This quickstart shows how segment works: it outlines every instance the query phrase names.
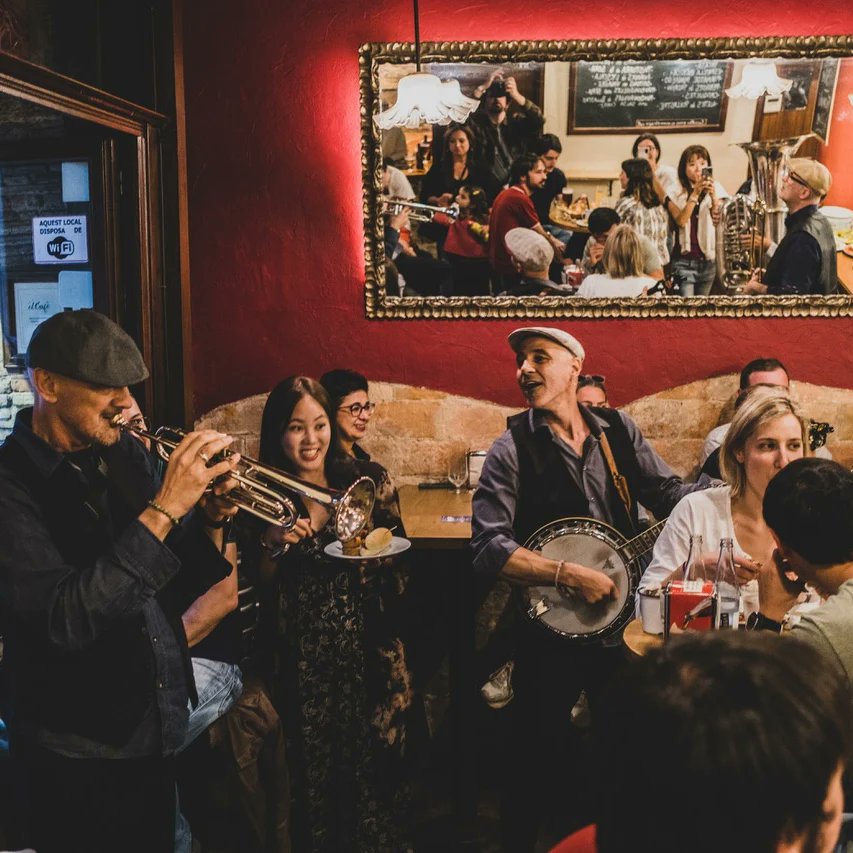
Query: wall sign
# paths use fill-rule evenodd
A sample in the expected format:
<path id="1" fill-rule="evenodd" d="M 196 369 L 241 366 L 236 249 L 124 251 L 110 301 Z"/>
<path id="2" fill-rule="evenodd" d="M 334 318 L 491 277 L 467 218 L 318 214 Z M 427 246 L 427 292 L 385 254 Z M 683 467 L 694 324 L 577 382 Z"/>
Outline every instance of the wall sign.
<path id="1" fill-rule="evenodd" d="M 34 261 L 37 264 L 64 264 L 83 263 L 88 262 L 87 219 L 85 215 L 72 214 L 49 217 L 34 217 L 32 221 Z"/>

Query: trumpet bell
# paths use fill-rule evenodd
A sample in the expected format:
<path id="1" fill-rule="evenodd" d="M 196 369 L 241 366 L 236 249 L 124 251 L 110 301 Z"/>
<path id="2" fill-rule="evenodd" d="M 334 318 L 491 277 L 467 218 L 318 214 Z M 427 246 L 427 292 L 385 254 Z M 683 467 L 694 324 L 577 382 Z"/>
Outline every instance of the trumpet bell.
<path id="1" fill-rule="evenodd" d="M 369 520 L 371 516 L 375 502 L 376 487 L 373 480 L 366 476 L 358 479 L 350 486 L 336 502 L 334 523 L 336 536 L 341 541 L 346 541 L 356 536 Z"/>

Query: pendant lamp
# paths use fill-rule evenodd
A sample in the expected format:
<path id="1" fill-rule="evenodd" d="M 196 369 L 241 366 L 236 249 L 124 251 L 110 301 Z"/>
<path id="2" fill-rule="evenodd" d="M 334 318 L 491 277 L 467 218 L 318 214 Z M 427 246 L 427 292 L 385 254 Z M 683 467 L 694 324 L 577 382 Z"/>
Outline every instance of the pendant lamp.
<path id="1" fill-rule="evenodd" d="M 435 75 L 421 71 L 418 0 L 413 0 L 414 16 L 416 73 L 405 76 L 398 83 L 396 103 L 390 108 L 374 116 L 374 120 L 380 129 L 387 130 L 393 127 L 417 128 L 423 123 L 445 125 L 452 122 L 463 123 L 478 105 L 480 101 L 464 96 L 457 80 L 442 81 Z"/>
<path id="2" fill-rule="evenodd" d="M 777 73 L 775 62 L 771 59 L 751 59 L 744 65 L 740 82 L 736 85 L 726 89 L 726 94 L 731 98 L 739 98 L 756 99 L 764 95 L 777 96 L 789 91 L 792 85 L 793 80 L 780 78 Z"/>

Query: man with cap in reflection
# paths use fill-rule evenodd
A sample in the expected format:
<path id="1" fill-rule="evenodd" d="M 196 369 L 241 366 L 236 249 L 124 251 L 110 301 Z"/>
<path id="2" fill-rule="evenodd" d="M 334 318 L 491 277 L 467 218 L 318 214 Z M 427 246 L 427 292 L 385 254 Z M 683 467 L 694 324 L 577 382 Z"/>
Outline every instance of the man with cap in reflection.
<path id="1" fill-rule="evenodd" d="M 778 197 L 785 202 L 789 212 L 785 220 L 786 234 L 773 252 L 760 280 L 758 270 L 744 287 L 744 292 L 750 294 L 787 295 L 827 295 L 837 292 L 837 262 L 835 242 L 831 223 L 818 211 L 818 206 L 829 191 L 832 182 L 831 173 L 823 164 L 809 158 L 792 158 L 783 174 Z M 770 244 L 768 254 L 774 248 Z"/>
<path id="2" fill-rule="evenodd" d="M 516 296 L 535 295 L 556 295 L 562 292 L 568 292 L 570 296 L 572 291 L 550 280 L 549 271 L 554 255 L 554 250 L 547 240 L 531 228 L 512 228 L 505 234 L 504 241 L 520 276 L 520 280 L 502 292 L 506 295 Z"/>
<path id="3" fill-rule="evenodd" d="M 145 448 L 113 423 L 133 405 L 128 388 L 149 376 L 135 342 L 113 322 L 93 310 L 55 314 L 35 329 L 27 353 L 28 377 L 34 393 L 34 407 L 19 411 L 12 433 L 0 448 L 0 606 L 4 639 L 4 716 L 9 724 L 21 842 L 40 851 L 167 851 L 174 847 L 175 779 L 172 759 L 186 732 L 188 700 L 195 695 L 181 614 L 192 600 L 229 574 L 232 568 L 222 555 L 225 523 L 235 510 L 222 496 L 235 482 L 229 479 L 203 498 L 211 479 L 227 475 L 239 457 L 212 461 L 232 440 L 211 430 L 189 433 L 172 454 L 160 484 Z"/>
<path id="4" fill-rule="evenodd" d="M 577 338 L 558 328 L 532 327 L 514 330 L 508 338 L 516 357 L 517 380 L 530 409 L 508 419 L 508 430 L 495 441 L 485 461 L 473 502 L 472 543 L 474 570 L 483 577 L 500 577 L 518 586 L 554 586 L 592 605 L 617 598 L 615 583 L 602 572 L 571 561 L 556 561 L 522 546 L 543 525 L 564 517 L 590 517 L 613 526 L 628 539 L 638 533 L 637 502 L 649 508 L 658 519 L 667 516 L 680 497 L 709 483 L 685 485 L 649 445 L 632 419 L 616 409 L 579 406 L 576 389 L 586 353 Z M 566 814 L 570 803 L 564 792 L 579 768 L 560 760 L 571 737 L 571 710 L 585 689 L 593 715 L 601 691 L 618 673 L 625 660 L 620 635 L 578 647 L 521 615 L 516 628 L 516 658 L 513 681 L 512 733 L 506 753 L 506 784 L 501 809 L 503 849 L 517 853 L 533 850 L 542 813 Z M 614 480 L 614 470 L 627 480 L 628 496 L 623 500 Z"/>

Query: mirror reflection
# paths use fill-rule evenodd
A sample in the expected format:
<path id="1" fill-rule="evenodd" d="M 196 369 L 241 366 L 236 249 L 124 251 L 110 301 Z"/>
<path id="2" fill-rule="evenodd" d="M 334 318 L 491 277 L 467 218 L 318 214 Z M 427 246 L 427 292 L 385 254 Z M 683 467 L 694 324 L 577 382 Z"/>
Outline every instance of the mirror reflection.
<path id="1" fill-rule="evenodd" d="M 432 63 L 424 69 L 443 79 L 458 79 L 463 92 L 481 102 L 464 124 L 383 130 L 381 182 L 387 295 L 394 296 L 560 296 L 567 299 L 602 298 L 794 295 L 824 296 L 853 291 L 853 174 L 842 168 L 843 154 L 832 144 L 843 109 L 836 109 L 836 98 L 848 99 L 853 59 L 847 58 L 763 60 L 743 59 L 652 60 L 481 64 Z M 414 65 L 383 63 L 378 68 L 379 100 L 385 109 L 394 103 L 398 82 Z"/>

